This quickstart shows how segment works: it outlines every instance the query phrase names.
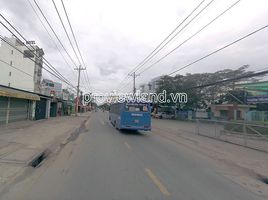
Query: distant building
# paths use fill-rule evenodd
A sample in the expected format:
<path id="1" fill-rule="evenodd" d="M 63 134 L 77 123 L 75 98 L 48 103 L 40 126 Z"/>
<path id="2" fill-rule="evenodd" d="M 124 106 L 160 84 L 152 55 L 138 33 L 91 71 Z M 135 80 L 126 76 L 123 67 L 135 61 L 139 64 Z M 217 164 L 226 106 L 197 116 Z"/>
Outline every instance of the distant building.
<path id="1" fill-rule="evenodd" d="M 48 79 L 43 79 L 42 84 L 42 86 L 41 93 L 45 95 L 50 96 L 57 98 L 62 98 L 62 84 Z"/>
<path id="2" fill-rule="evenodd" d="M 42 88 L 41 93 L 44 95 L 49 96 L 52 98 L 50 106 L 50 117 L 53 117 L 65 115 L 70 115 L 73 111 L 74 113 L 74 94 L 73 94 L 67 89 L 62 89 L 62 84 L 48 79 L 43 79 L 42 82 Z"/>
<path id="3" fill-rule="evenodd" d="M 36 45 L 35 45 L 34 41 L 30 41 L 26 43 L 26 47 L 23 42 L 13 37 L 10 38 L 6 37 L 4 39 L 10 43 L 10 44 L 15 46 L 18 50 L 12 47 L 4 41 L 1 42 L 0 51 L 0 66 L 1 70 L 0 77 L 0 84 L 6 86 L 20 89 L 32 92 L 40 93 L 41 89 L 41 83 L 40 85 L 42 74 L 43 57 L 44 53 L 43 50 Z"/>
<path id="4" fill-rule="evenodd" d="M 155 93 L 158 87 L 158 82 L 161 80 L 162 76 L 159 76 L 152 79 L 152 80 L 145 84 L 141 84 L 140 87 L 140 92 L 143 93 Z"/>
<path id="5" fill-rule="evenodd" d="M 234 120 L 244 120 L 246 117 L 246 113 L 250 111 L 251 110 L 255 110 L 257 106 L 253 105 L 237 104 L 212 104 L 209 106 L 211 109 L 212 114 L 213 112 L 213 117 L 217 119 Z"/>
<path id="6" fill-rule="evenodd" d="M 74 95 L 75 94 L 73 94 L 67 89 L 63 89 L 62 92 L 62 100 L 63 104 L 62 105 L 62 109 L 63 115 L 70 115 L 70 114 L 75 112 Z"/>
<path id="7" fill-rule="evenodd" d="M 235 85 L 235 87 L 246 92 L 245 99 L 247 104 L 256 105 L 256 110 L 252 110 L 246 113 L 246 119 L 247 121 L 251 121 L 267 123 L 268 119 L 268 81 L 257 81 L 259 82 L 255 82 L 240 84 Z"/>

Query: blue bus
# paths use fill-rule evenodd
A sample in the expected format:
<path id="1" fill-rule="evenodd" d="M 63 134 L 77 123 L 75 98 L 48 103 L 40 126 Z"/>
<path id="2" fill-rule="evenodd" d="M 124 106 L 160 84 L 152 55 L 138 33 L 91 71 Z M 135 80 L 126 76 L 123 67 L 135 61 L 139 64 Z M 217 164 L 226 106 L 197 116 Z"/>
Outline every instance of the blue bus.
<path id="1" fill-rule="evenodd" d="M 126 103 L 115 103 L 110 106 L 109 119 L 114 127 L 120 130 L 123 129 L 133 130 L 137 130 L 150 131 L 151 129 L 151 110 L 150 103 L 130 103 L 124 102 Z"/>

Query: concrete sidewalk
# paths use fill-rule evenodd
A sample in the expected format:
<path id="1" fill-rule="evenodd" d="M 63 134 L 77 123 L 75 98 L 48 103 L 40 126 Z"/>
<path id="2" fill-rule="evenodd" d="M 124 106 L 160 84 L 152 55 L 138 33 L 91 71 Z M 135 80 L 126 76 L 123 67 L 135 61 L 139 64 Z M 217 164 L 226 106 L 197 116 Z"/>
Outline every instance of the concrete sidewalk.
<path id="1" fill-rule="evenodd" d="M 78 128 L 89 119 L 91 113 L 87 112 L 89 113 L 84 113 L 77 117 L 73 116 L 68 116 L 46 119 L 47 120 L 32 121 L 28 121 L 13 123 L 8 125 L 4 125 L 0 126 L 0 191 L 13 180 L 17 177 L 22 174 L 25 169 L 28 168 L 30 163 L 44 152 L 52 151 L 59 147 L 63 143 L 65 144 L 69 137 L 72 137 L 73 133 L 77 132 Z"/>

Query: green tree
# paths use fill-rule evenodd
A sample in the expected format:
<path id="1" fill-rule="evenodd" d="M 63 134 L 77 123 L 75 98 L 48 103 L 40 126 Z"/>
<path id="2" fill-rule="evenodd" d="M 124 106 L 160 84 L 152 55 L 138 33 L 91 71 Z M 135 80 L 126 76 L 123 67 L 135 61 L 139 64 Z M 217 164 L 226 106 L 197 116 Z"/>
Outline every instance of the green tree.
<path id="1" fill-rule="evenodd" d="M 164 104 L 171 106 L 175 105 L 179 108 L 195 109 L 199 109 L 201 108 L 206 109 L 209 104 L 214 103 L 219 103 L 226 102 L 233 103 L 238 101 L 245 102 L 244 95 L 245 95 L 243 91 L 235 90 L 235 84 L 247 81 L 254 82 L 259 79 L 253 78 L 246 78 L 230 82 L 226 82 L 221 84 L 208 86 L 208 87 L 189 89 L 194 87 L 212 83 L 218 81 L 252 74 L 255 71 L 247 71 L 249 65 L 245 65 L 235 70 L 229 69 L 225 69 L 217 71 L 213 73 L 200 73 L 192 74 L 188 73 L 185 75 L 176 75 L 175 77 L 167 76 L 163 76 L 158 83 L 158 88 L 156 92 L 160 94 L 163 90 L 167 90 L 167 99 L 170 99 L 169 93 L 186 92 L 188 96 L 188 102 L 185 104 L 176 104 L 172 103 Z"/>

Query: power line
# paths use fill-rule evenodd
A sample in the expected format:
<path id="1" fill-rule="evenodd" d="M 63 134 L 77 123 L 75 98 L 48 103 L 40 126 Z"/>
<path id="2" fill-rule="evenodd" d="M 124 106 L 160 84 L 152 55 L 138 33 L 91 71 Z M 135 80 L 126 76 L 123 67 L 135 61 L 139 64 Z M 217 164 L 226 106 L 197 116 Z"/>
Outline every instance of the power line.
<path id="1" fill-rule="evenodd" d="M 76 108 L 76 115 L 78 112 L 78 106 L 80 105 L 78 105 L 80 100 L 79 99 L 79 95 L 80 87 L 79 89 L 80 85 L 80 76 L 81 70 L 85 70 L 85 68 L 81 68 L 81 65 L 79 65 L 79 68 L 74 69 L 77 70 L 78 70 L 78 78 L 77 93 Z"/>
<path id="2" fill-rule="evenodd" d="M 55 73 L 57 74 L 57 78 L 61 79 L 59 80 L 64 80 L 64 82 L 72 86 L 74 86 L 59 72 L 58 71 L 53 65 L 48 62 L 48 60 L 43 57 L 43 58 L 45 62 L 43 62 L 47 67 Z M 20 37 L 24 39 L 25 42 L 27 42 L 27 39 L 12 25 L 1 13 L 0 16 L 4 19 L 6 23 L 8 23 L 10 27 L 12 27 L 13 31 L 14 29 L 16 33 L 19 34 Z M 17 39 L 20 40 L 5 24 L 1 21 L 0 22 L 4 27 L 5 28 Z M 29 44 L 31 48 L 32 48 L 31 50 L 28 46 L 23 43 L 23 44 L 26 48 L 32 52 L 32 49 L 34 49 L 36 49 L 30 44 Z M 41 59 L 34 51 L 33 53 L 37 58 Z M 6 41 L 2 36 L 2 40 Z M 23 54 L 23 52 L 22 52 L 16 48 L 19 51 Z M 9 43 L 9 45 L 14 46 Z M 37 62 L 35 61 L 34 61 L 35 63 Z M 48 71 L 47 69 L 46 71 Z"/>
<path id="3" fill-rule="evenodd" d="M 59 18 L 65 33 L 66 33 L 66 35 L 70 44 L 77 59 L 79 64 L 81 65 L 80 61 L 76 52 L 73 45 L 68 33 L 62 19 L 57 7 L 54 1 L 55 0 L 52 0 L 53 4 Z"/>
<path id="4" fill-rule="evenodd" d="M 77 40 L 75 35 L 70 21 L 69 16 L 67 12 L 67 10 L 63 1 L 64 0 L 61 0 L 62 6 L 64 10 L 69 26 L 76 46 L 81 59 L 84 66 L 85 66 L 85 63 L 79 47 Z M 85 69 L 85 78 L 89 85 L 90 85 L 90 82 L 87 71 Z"/>
<path id="5" fill-rule="evenodd" d="M 181 25 L 199 8 L 204 2 L 206 0 L 202 0 L 188 15 L 188 16 L 183 19 L 171 32 L 168 36 L 166 36 L 162 42 L 156 46 L 154 50 L 139 63 L 130 73 L 134 71 L 136 71 L 145 64 L 155 55 L 162 49 L 172 40 L 188 25 L 205 9 L 215 0 L 210 1 L 210 3 L 205 7 L 190 21 L 178 32 L 170 39 L 169 39 L 172 35 L 172 34 L 176 32 Z M 161 46 L 163 43 L 164 45 L 161 48 Z"/>
<path id="6" fill-rule="evenodd" d="M 34 2 L 40 12 L 49 26 L 55 36 L 62 47 L 68 56 L 69 58 L 76 67 L 77 68 L 79 69 L 81 67 L 76 65 L 76 64 L 68 52 L 64 46 L 56 33 L 53 28 L 52 25 L 51 25 L 46 17 L 43 12 L 39 5 L 37 4 L 36 0 L 34 0 Z M 78 61 L 80 64 L 79 58 Z"/>
<path id="7" fill-rule="evenodd" d="M 119 90 L 119 92 L 124 85 L 122 85 L 123 83 L 123 81 L 121 81 L 121 84 L 120 84 L 118 88 L 117 86 L 117 90 Z M 131 78 L 130 77 L 129 75 L 128 75 L 125 81 L 126 81 Z M 130 82 L 129 80 L 128 83 Z"/>
<path id="8" fill-rule="evenodd" d="M 79 58 L 76 52 L 72 42 L 65 26 L 60 14 L 58 9 L 56 5 L 54 0 L 52 0 L 54 7 L 60 20 L 62 26 L 67 37 L 73 51 L 78 61 L 79 65 L 81 65 L 80 59 Z M 86 78 L 82 81 L 85 82 L 86 86 L 87 91 L 88 89 L 87 85 L 88 87 L 87 83 L 86 85 L 87 82 Z M 82 77 L 81 79 L 83 79 Z"/>
<path id="9" fill-rule="evenodd" d="M 55 46 L 61 55 L 63 59 L 66 64 L 71 70 L 71 72 L 72 72 L 74 76 L 76 76 L 73 70 L 73 69 L 67 61 L 66 59 L 59 48 L 55 41 L 51 35 L 41 19 L 37 12 L 30 1 L 31 0 L 28 0 L 28 2 L 30 5 L 35 14 L 43 27 L 47 33 L 50 38 L 52 42 Z"/>
<path id="10" fill-rule="evenodd" d="M 212 20 L 196 32 L 181 43 L 173 49 L 156 61 L 141 71 L 140 73 L 143 73 L 161 61 L 178 49 L 183 45 L 189 41 L 210 25 L 222 16 L 236 5 L 242 0 L 238 0 L 218 15 Z"/>
<path id="11" fill-rule="evenodd" d="M 125 82 L 129 77 L 128 73 L 120 82 L 116 88 L 119 88 L 120 88 L 121 84 Z M 117 89 L 119 90 L 121 89 Z"/>
<path id="12" fill-rule="evenodd" d="M 52 69 L 45 63 L 43 64 L 47 65 L 50 70 L 49 70 L 42 66 L 39 66 L 43 69 L 46 70 L 46 71 L 60 80 L 73 87 L 74 87 L 71 83 L 65 80 L 52 70 L 52 72 L 50 71 Z M 6 40 L 4 37 L 0 36 L 0 39 L 6 43 L 10 46 L 15 49 L 22 54 L 24 54 L 24 52 L 19 49 L 15 46 Z M 39 63 L 36 62 L 36 61 L 29 57 L 29 59 L 33 62 L 38 65 Z"/>
<path id="13" fill-rule="evenodd" d="M 168 33 L 170 34 L 163 39 L 161 43 L 157 45 L 153 51 L 148 55 L 135 67 L 128 73 L 118 85 L 120 86 L 129 76 L 127 75 L 133 72 L 133 71 L 137 71 L 137 67 L 138 68 L 146 62 L 147 62 L 147 60 L 151 59 L 152 54 L 154 54 L 161 45 L 166 42 L 167 39 L 184 23 L 198 8 L 203 4 L 205 0 L 202 1 L 189 13 L 187 17 L 182 20 L 171 32 L 172 33 Z"/>
<path id="14" fill-rule="evenodd" d="M 47 59 L 43 58 L 45 62 L 43 63 L 48 66 L 50 70 L 54 71 L 54 73 L 55 73 L 59 76 L 60 76 L 66 81 L 70 83 L 63 75 L 59 72 L 58 71 L 53 65 L 49 63 Z M 7 24 L 8 22 L 9 26 L 11 26 L 13 30 L 15 30 L 16 33 L 19 34 L 20 37 L 24 39 L 25 42 L 27 42 L 27 39 L 12 25 L 1 13 L 0 15 L 6 22 Z M 4 28 L 6 28 L 10 33 L 16 37 L 16 39 L 21 40 L 13 33 L 15 32 L 12 32 L 1 20 L 0 22 Z M 29 44 L 32 49 L 31 49 L 26 45 L 23 43 L 23 44 L 28 50 L 33 51 L 31 50 L 35 48 L 30 44 Z M 34 55 L 40 59 L 40 58 L 37 54 L 33 52 Z"/>
<path id="15" fill-rule="evenodd" d="M 136 77 L 140 76 L 139 75 L 138 73 L 137 75 L 135 71 L 132 73 L 128 75 L 133 77 L 133 95 L 137 94 L 136 93 Z"/>
<path id="16" fill-rule="evenodd" d="M 27 75 L 31 77 L 34 77 L 32 75 L 14 66 L 9 63 L 8 63 L 5 61 L 1 59 L 0 58 L 0 62 L 1 62 L 8 65 L 9 66 Z"/>
<path id="17" fill-rule="evenodd" d="M 85 86 L 84 87 L 85 89 L 90 91 L 90 83 L 87 79 L 86 72 L 84 71 L 86 71 L 86 67 L 85 68 L 84 66 L 85 70 L 81 71 L 85 73 L 82 73 L 83 76 L 81 76 L 81 80 L 84 82 Z"/>
<path id="18" fill-rule="evenodd" d="M 194 64 L 208 57 L 209 57 L 214 54 L 218 53 L 218 52 L 223 50 L 241 41 L 242 40 L 243 40 L 267 28 L 268 28 L 268 25 L 266 25 L 262 27 L 242 37 L 222 47 L 208 54 L 207 55 L 200 58 L 192 62 L 191 63 L 184 66 L 168 74 L 169 75 L 171 75 Z"/>
<path id="19" fill-rule="evenodd" d="M 268 67 L 264 67 L 266 68 L 257 69 L 257 73 L 259 71 L 262 71 L 268 69 Z"/>
<path id="20" fill-rule="evenodd" d="M 78 43 L 75 36 L 72 26 L 70 22 L 66 8 L 64 4 L 63 0 L 61 0 L 62 5 L 67 19 L 69 26 L 71 30 L 72 35 L 76 45 L 78 51 L 81 58 L 83 64 L 85 65 L 85 63 L 80 50 L 78 44 Z"/>
<path id="21" fill-rule="evenodd" d="M 157 54 L 165 47 L 180 33 L 194 20 L 206 9 L 216 0 L 212 0 L 203 8 L 188 22 L 174 35 L 161 47 L 155 52 L 153 53 L 149 59 L 136 69 L 136 71 L 143 67 L 146 63 L 147 63 Z"/>
<path id="22" fill-rule="evenodd" d="M 204 1 L 202 1 L 186 16 L 171 32 L 168 36 L 166 36 L 162 42 L 156 46 L 154 50 L 140 62 L 137 66 L 132 69 L 129 73 L 131 73 L 138 70 L 151 60 L 154 56 L 173 40 L 180 32 L 184 29 L 200 14 L 215 0 L 212 0 L 196 15 L 193 17 L 191 21 L 187 23 L 184 27 L 171 38 L 172 34 L 176 32 L 181 25 L 204 3 Z M 127 79 L 128 75 L 126 75 L 122 81 L 118 84 L 120 85 Z M 160 46 L 163 44 L 164 44 L 162 47 Z"/>
<path id="23" fill-rule="evenodd" d="M 1 13 L 0 15 L 11 28 L 22 38 L 23 38 L 24 41 L 27 42 L 27 39 L 12 25 Z M 57 71 L 57 69 L 52 65 L 44 58 L 43 58 L 48 64 L 49 65 L 48 67 L 53 71 L 59 75 L 62 76 L 63 79 L 65 79 L 65 77 L 61 75 L 61 73 Z M 10 33 L 16 37 L 16 39 L 21 40 L 14 34 L 15 33 L 11 31 L 10 28 L 8 28 L 1 20 L 0 22 L 4 28 L 6 28 Z M 35 48 L 30 44 L 29 44 L 32 49 L 30 49 L 27 45 L 23 44 L 28 50 L 33 51 L 31 50 Z M 40 58 L 35 52 L 34 55 L 40 59 Z M 45 61 L 44 63 L 46 64 Z"/>
<path id="24" fill-rule="evenodd" d="M 91 88 L 90 84 L 91 86 L 90 82 L 87 71 L 87 69 L 85 66 L 86 70 L 84 71 L 84 75 L 85 81 L 87 84 L 89 90 L 89 92 Z"/>
<path id="25" fill-rule="evenodd" d="M 119 88 L 118 91 L 121 91 L 128 86 L 129 86 L 132 80 L 129 80 L 127 83 Z"/>
<path id="26" fill-rule="evenodd" d="M 44 14 L 42 10 L 36 1 L 37 0 L 34 0 L 34 2 L 41 14 L 45 20 L 52 31 L 54 35 L 64 50 L 68 56 L 71 61 L 74 65 L 75 66 L 77 67 L 76 63 L 74 61 L 66 49 L 56 33 L 48 20 Z"/>
<path id="27" fill-rule="evenodd" d="M 48 64 L 44 62 L 44 64 L 48 66 L 49 69 L 53 71 L 53 73 L 57 74 L 57 77 L 61 77 L 60 79 L 66 80 L 65 81 L 66 83 L 66 81 L 70 84 L 71 84 L 68 80 L 59 73 L 53 66 L 49 66 Z M 25 53 L 21 51 L 17 48 L 16 48 L 1 36 L 0 38 L 5 42 L 11 46 L 12 47 L 19 51 L 19 52 L 23 54 Z M 41 59 L 37 54 L 33 52 L 32 51 L 27 45 L 23 44 L 27 49 L 31 51 L 37 58 L 41 60 Z M 15 36 L 13 32 L 11 30 L 12 36 L 13 34 L 16 38 L 17 39 L 19 40 L 19 38 Z M 38 64 L 37 62 L 33 60 L 36 63 L 34 64 Z M 1 20 L 0 23 L 2 24 Z M 33 46 L 32 48 L 34 49 Z M 43 68 L 42 66 L 41 68 Z"/>
<path id="28" fill-rule="evenodd" d="M 246 78 L 250 78 L 258 76 L 262 76 L 268 73 L 268 70 L 264 70 L 266 71 L 258 72 L 254 73 L 240 76 L 233 78 L 225 79 L 218 81 L 212 82 L 210 83 L 197 86 L 191 87 L 184 89 L 185 91 L 187 90 L 201 88 L 212 86 L 228 82 L 232 82 Z"/>
<path id="29" fill-rule="evenodd" d="M 44 67 L 42 66 L 40 66 L 41 68 L 45 70 L 52 75 L 60 80 L 64 82 L 68 85 L 74 88 L 75 88 L 71 83 L 63 79 L 58 75 L 54 72 L 52 72 Z M 24 52 L 23 52 L 15 46 L 6 40 L 4 37 L 0 36 L 0 39 L 6 43 L 10 46 L 15 49 L 22 54 L 24 54 Z M 29 57 L 28 59 L 29 59 L 36 64 L 40 64 L 38 63 L 33 59 Z M 45 64 L 50 68 L 46 63 L 43 64 Z"/>

